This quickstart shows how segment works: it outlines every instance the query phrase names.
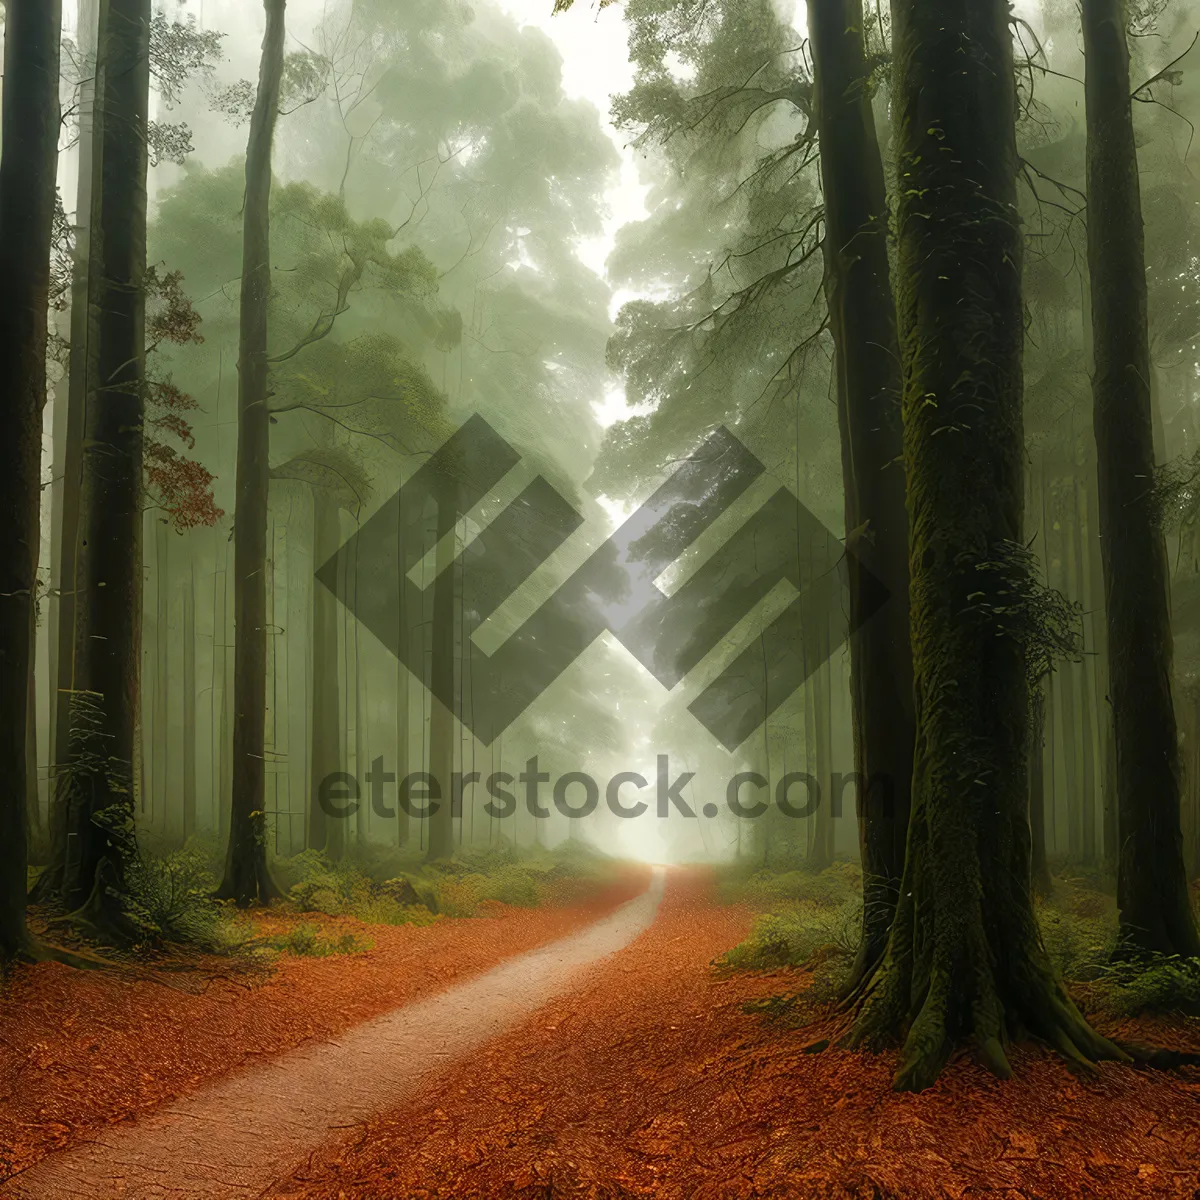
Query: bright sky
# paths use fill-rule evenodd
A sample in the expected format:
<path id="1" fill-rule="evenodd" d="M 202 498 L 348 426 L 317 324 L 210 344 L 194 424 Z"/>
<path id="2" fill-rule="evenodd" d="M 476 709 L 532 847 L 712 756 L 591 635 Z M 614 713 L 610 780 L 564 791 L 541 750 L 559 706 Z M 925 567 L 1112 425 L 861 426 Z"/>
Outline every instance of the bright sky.
<path id="1" fill-rule="evenodd" d="M 602 123 L 621 157 L 620 175 L 604 196 L 608 210 L 603 236 L 583 241 L 578 250 L 581 260 L 603 277 L 605 261 L 613 247 L 617 230 L 624 224 L 647 216 L 644 201 L 647 187 L 639 182 L 635 156 L 626 146 L 627 137 L 613 127 L 609 118 L 610 97 L 631 87 L 634 73 L 627 52 L 628 26 L 619 3 L 598 11 L 593 0 L 578 0 L 572 10 L 552 17 L 553 0 L 497 0 L 498 5 L 524 25 L 537 26 L 554 41 L 563 58 L 563 89 L 569 96 L 590 101 L 599 111 Z M 615 384 L 609 387 L 603 400 L 591 405 L 598 421 L 605 426 L 629 415 L 622 388 Z M 611 315 L 632 296 L 620 291 L 613 296 Z"/>

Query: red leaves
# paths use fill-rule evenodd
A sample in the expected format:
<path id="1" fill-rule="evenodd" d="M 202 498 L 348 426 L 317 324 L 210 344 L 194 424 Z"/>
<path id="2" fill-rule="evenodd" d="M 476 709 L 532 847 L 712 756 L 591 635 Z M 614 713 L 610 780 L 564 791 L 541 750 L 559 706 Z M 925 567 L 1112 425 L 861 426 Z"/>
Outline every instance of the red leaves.
<path id="1" fill-rule="evenodd" d="M 166 512 L 177 533 L 195 527 L 214 526 L 224 514 L 216 505 L 212 487 L 216 477 L 198 462 L 185 457 L 148 433 L 153 429 L 172 436 L 190 450 L 196 445 L 192 427 L 179 413 L 199 407 L 194 398 L 177 386 L 169 375 L 159 376 L 146 372 L 146 428 L 144 476 L 146 488 L 158 506 Z M 201 318 L 182 286 L 183 275 L 179 270 L 160 275 L 157 266 L 151 266 L 146 272 L 148 353 L 164 341 L 178 345 L 203 342 L 199 329 Z"/>
<path id="2" fill-rule="evenodd" d="M 164 509 L 178 533 L 199 526 L 214 526 L 223 514 L 223 510 L 216 507 L 212 489 L 215 476 L 199 463 L 184 457 L 163 443 L 147 438 L 144 447 L 145 459 L 144 474 L 147 487 L 160 507 Z M 182 423 L 190 440 L 190 428 Z"/>
<path id="3" fill-rule="evenodd" d="M 177 344 L 199 343 L 204 340 L 199 331 L 201 318 L 182 287 L 183 272 L 175 271 L 159 276 L 157 266 L 150 266 L 146 272 L 145 285 L 147 296 L 146 332 L 152 348 L 165 340 Z"/>

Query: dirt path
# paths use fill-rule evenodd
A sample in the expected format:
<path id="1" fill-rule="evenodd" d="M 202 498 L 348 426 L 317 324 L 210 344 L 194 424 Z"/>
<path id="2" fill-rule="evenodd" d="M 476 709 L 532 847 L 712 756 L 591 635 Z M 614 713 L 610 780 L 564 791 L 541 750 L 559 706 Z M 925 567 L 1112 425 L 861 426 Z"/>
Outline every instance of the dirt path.
<path id="1" fill-rule="evenodd" d="M 489 904 L 488 915 L 416 925 L 368 925 L 351 918 L 256 912 L 249 917 L 257 936 L 283 936 L 300 925 L 316 926 L 330 942 L 349 935 L 365 948 L 327 957 L 283 955 L 269 970 L 219 958 L 197 960 L 154 983 L 125 973 L 77 971 L 51 962 L 21 968 L 0 987 L 0 1184 L 53 1152 L 93 1137 L 106 1126 L 135 1119 L 232 1072 L 257 1066 L 308 1041 L 338 1039 L 347 1029 L 488 971 L 507 958 L 538 948 L 589 926 L 646 889 L 650 868 L 628 865 L 615 868 L 606 882 L 563 880 L 547 904 L 529 909 Z"/>
<path id="2" fill-rule="evenodd" d="M 1154 1074 L 1106 1064 L 1096 1082 L 1079 1082 L 1052 1056 L 1031 1047 L 1015 1051 L 1016 1078 L 1002 1084 L 966 1058 L 952 1062 L 935 1088 L 919 1095 L 898 1095 L 889 1088 L 896 1059 L 837 1050 L 805 1055 L 812 1033 L 767 1026 L 741 1009 L 747 999 L 797 990 L 806 977 L 798 972 L 720 980 L 709 961 L 745 935 L 748 913 L 713 905 L 704 873 L 671 872 L 659 919 L 643 937 L 587 973 L 573 990 L 442 1074 L 398 1110 L 328 1144 L 305 1167 L 268 1194 L 276 1200 L 744 1200 L 978 1200 L 999 1194 L 1013 1200 L 1196 1200 L 1200 1195 L 1200 1073 Z"/>
<path id="3" fill-rule="evenodd" d="M 353 1028 L 335 1041 L 302 1047 L 256 1069 L 237 1073 L 143 1117 L 136 1125 L 103 1129 L 93 1140 L 53 1155 L 5 1183 L 0 1194 L 13 1200 L 88 1198 L 95 1200 L 139 1200 L 254 1197 L 325 1141 L 333 1130 L 360 1123 L 403 1102 L 422 1081 L 570 987 L 582 968 L 626 946 L 653 922 L 663 891 L 663 871 L 657 868 L 646 891 L 589 928 L 506 962 L 486 974 Z"/>

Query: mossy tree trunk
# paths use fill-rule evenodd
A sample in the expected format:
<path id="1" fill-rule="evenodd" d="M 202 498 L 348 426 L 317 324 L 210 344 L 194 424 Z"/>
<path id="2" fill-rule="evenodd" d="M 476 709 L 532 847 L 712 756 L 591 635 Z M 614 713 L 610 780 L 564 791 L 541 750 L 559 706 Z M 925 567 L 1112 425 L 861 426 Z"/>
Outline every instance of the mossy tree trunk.
<path id="1" fill-rule="evenodd" d="M 46 395 L 46 359 L 51 250 L 59 128 L 59 53 L 62 8 L 59 0 L 9 0 L 6 12 L 3 93 L 2 155 L 0 164 L 0 376 L 4 408 L 3 466 L 0 470 L 0 512 L 4 540 L 0 555 L 0 773 L 5 785 L 0 798 L 0 960 L 30 954 L 34 947 L 25 923 L 27 879 L 27 796 L 29 767 L 27 738 L 33 715 L 30 710 L 39 535 L 42 416 Z"/>
<path id="2" fill-rule="evenodd" d="M 271 193 L 273 140 L 279 112 L 285 38 L 285 0 L 264 0 L 266 20 L 257 92 L 248 141 L 243 216 L 243 270 L 241 283 L 236 507 L 234 521 L 235 561 L 235 617 L 233 770 L 229 844 L 223 883 L 218 894 L 244 907 L 280 896 L 266 865 L 265 746 L 267 639 L 266 575 L 269 486 L 270 371 L 268 359 L 268 324 L 271 287 L 269 202 Z"/>
<path id="3" fill-rule="evenodd" d="M 1122 0 L 1084 0 L 1082 7 L 1086 73 L 1088 237 L 1093 353 L 1093 421 L 1097 448 L 1099 513 L 1116 764 L 1120 938 L 1123 953 L 1200 955 L 1200 941 L 1189 901 L 1182 849 L 1178 732 L 1171 690 L 1172 650 L 1167 552 L 1151 485 L 1155 462 L 1144 245 L 1138 169 L 1130 97 L 1129 56 Z"/>
<path id="4" fill-rule="evenodd" d="M 119 901 L 133 826 L 133 780 L 141 656 L 146 225 L 147 141 L 151 5 L 148 0 L 101 0 L 93 122 L 86 385 L 75 554 L 74 689 L 71 695 L 68 762 L 62 781 L 66 799 L 66 842 L 61 863 L 61 895 L 67 909 L 76 909 L 99 932 L 121 938 L 129 935 Z"/>
<path id="5" fill-rule="evenodd" d="M 1045 828 L 1046 817 L 1045 756 L 1046 721 L 1045 716 L 1045 692 L 1048 685 L 1048 680 L 1033 698 L 1033 741 L 1029 774 L 1029 818 L 1031 834 L 1031 884 L 1035 895 L 1046 897 L 1053 888 L 1047 860 Z"/>
<path id="6" fill-rule="evenodd" d="M 88 373 L 88 293 L 95 95 L 95 58 L 98 35 L 98 0 L 79 0 L 76 37 L 82 72 L 78 100 L 78 164 L 70 320 L 70 353 L 67 379 L 55 401 L 66 409 L 63 419 L 56 413 L 55 476 L 62 475 L 62 483 L 56 484 L 57 572 L 53 610 L 58 620 L 50 635 L 56 639 L 53 744 L 53 763 L 64 767 L 69 757 L 70 696 L 75 684 L 74 644 L 75 628 L 75 561 L 78 550 L 78 527 L 84 412 Z"/>
<path id="7" fill-rule="evenodd" d="M 900 371 L 887 242 L 888 212 L 883 168 L 871 106 L 861 0 L 809 0 L 808 19 L 815 74 L 816 111 L 825 217 L 825 288 L 835 349 L 847 535 L 854 535 L 853 554 L 848 558 L 851 625 L 879 602 L 873 590 L 882 585 L 890 596 L 883 608 L 860 628 L 850 643 L 856 770 L 861 777 L 858 811 L 860 852 L 864 879 L 863 935 L 852 981 L 857 981 L 880 959 L 890 927 L 903 868 L 913 762 L 914 729 L 911 652 L 908 631 L 908 540 L 899 399 Z"/>
<path id="8" fill-rule="evenodd" d="M 1093 704 L 1095 693 L 1092 674 L 1092 655 L 1086 652 L 1079 666 L 1081 706 L 1081 741 L 1083 804 L 1083 826 L 1082 853 L 1085 864 L 1094 865 L 1098 862 L 1096 771 L 1096 743 L 1093 733 Z M 1088 589 L 1088 575 L 1085 549 L 1088 532 L 1086 524 L 1086 502 L 1081 496 L 1079 477 L 1077 473 L 1073 477 L 1073 513 L 1075 529 L 1073 541 L 1075 564 L 1076 595 L 1089 615 L 1092 611 Z M 1085 651 L 1091 651 L 1093 646 L 1090 640 L 1085 642 Z"/>
<path id="9" fill-rule="evenodd" d="M 1031 902 L 1027 775 L 1031 725 L 1027 630 L 1018 616 L 1034 587 L 1022 538 L 1023 496 L 1021 233 L 1016 197 L 1015 82 L 1008 5 L 1001 0 L 894 0 L 894 97 L 899 153 L 898 318 L 904 375 L 903 414 L 909 509 L 912 635 L 917 733 L 910 827 L 901 893 L 884 958 L 865 986 L 849 1042 L 872 1045 L 904 1039 L 894 1087 L 914 1091 L 932 1084 L 957 1044 L 970 1041 L 989 1070 L 1008 1077 L 1007 1043 L 1021 1030 L 1041 1037 L 1080 1064 L 1123 1053 L 1088 1027 L 1058 983 L 1041 944 Z"/>

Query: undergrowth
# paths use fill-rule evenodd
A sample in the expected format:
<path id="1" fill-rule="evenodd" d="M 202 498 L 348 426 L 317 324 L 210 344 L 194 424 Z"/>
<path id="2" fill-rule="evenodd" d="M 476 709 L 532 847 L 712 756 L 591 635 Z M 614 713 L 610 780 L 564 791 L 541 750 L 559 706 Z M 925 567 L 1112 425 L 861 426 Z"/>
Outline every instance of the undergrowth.
<path id="1" fill-rule="evenodd" d="M 843 862 L 816 874 L 799 869 L 774 872 L 737 865 L 725 871 L 718 885 L 720 899 L 727 903 L 744 903 L 760 911 L 747 938 L 713 962 L 717 972 L 803 970 L 799 990 L 748 1003 L 746 1009 L 772 1019 L 801 1024 L 838 997 L 859 942 L 862 901 L 855 868 Z M 1063 863 L 1050 895 L 1034 907 L 1044 946 L 1054 968 L 1088 1013 L 1117 1019 L 1153 1012 L 1174 1012 L 1200 1016 L 1200 960 L 1164 956 L 1130 962 L 1117 959 L 1117 909 L 1110 883 L 1099 872 Z"/>
<path id="2" fill-rule="evenodd" d="M 334 861 L 314 850 L 274 863 L 273 870 L 295 910 L 335 916 L 350 916 L 369 924 L 424 924 L 438 917 L 466 918 L 482 914 L 489 903 L 532 908 L 551 902 L 563 902 L 600 881 L 611 867 L 608 858 L 577 843 L 566 843 L 549 851 L 538 848 L 520 851 L 505 842 L 498 846 L 465 848 L 450 859 L 425 864 L 401 853 L 371 848 Z"/>
<path id="3" fill-rule="evenodd" d="M 187 947 L 211 954 L 228 955 L 244 949 L 250 941 L 245 928 L 238 923 L 226 907 L 211 898 L 220 878 L 214 868 L 211 847 L 201 841 L 192 840 L 182 848 L 160 856 L 141 848 L 125 867 L 125 913 L 146 935 L 148 941 Z"/>
<path id="4" fill-rule="evenodd" d="M 301 923 L 284 934 L 271 939 L 266 943 L 268 947 L 281 953 L 307 957 L 325 957 L 357 953 L 370 949 L 370 942 L 362 942 L 349 932 L 337 937 L 325 937 L 315 925 Z"/>

